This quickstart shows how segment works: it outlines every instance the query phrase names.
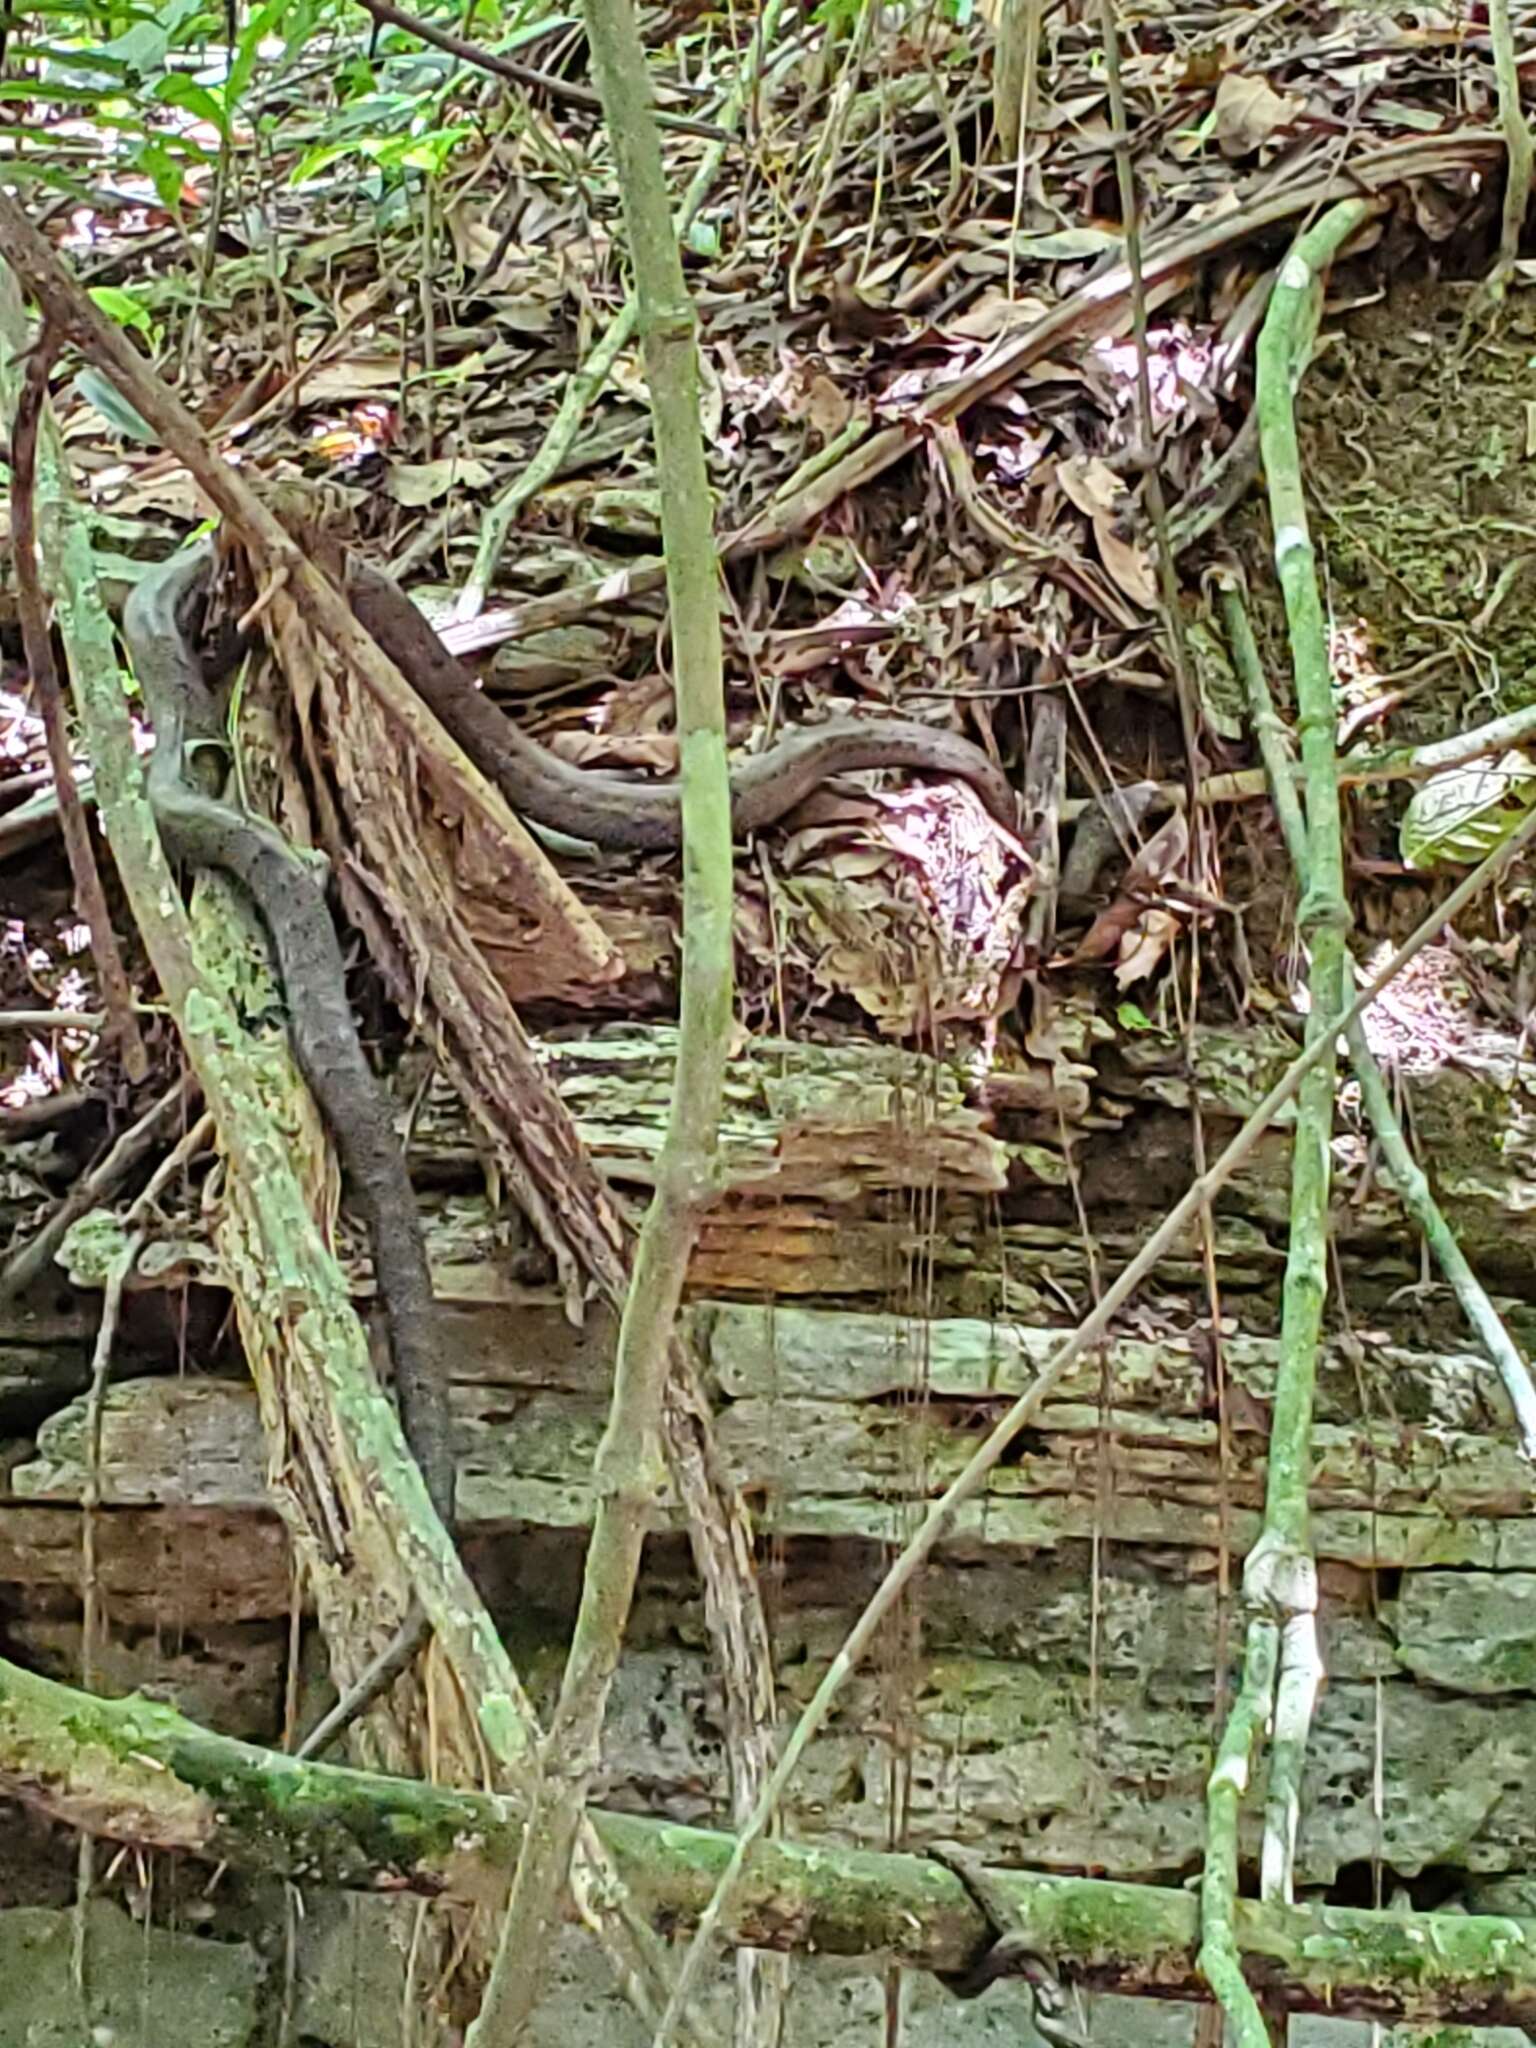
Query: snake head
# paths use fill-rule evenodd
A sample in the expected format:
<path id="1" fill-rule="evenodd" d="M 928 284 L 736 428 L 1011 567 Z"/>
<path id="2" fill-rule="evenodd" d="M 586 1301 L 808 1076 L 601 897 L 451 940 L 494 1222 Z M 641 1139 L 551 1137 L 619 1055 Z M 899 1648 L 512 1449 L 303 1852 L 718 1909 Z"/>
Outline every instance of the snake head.
<path id="1" fill-rule="evenodd" d="M 328 855 L 321 847 L 296 845 L 291 846 L 293 854 L 301 864 L 310 870 L 316 882 L 323 887 L 329 880 L 332 864 Z"/>

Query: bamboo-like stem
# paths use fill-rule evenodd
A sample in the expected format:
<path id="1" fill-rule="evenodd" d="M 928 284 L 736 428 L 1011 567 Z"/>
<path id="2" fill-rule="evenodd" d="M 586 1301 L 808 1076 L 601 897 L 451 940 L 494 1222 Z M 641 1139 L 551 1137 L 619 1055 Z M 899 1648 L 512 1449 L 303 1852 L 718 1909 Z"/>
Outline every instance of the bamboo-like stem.
<path id="1" fill-rule="evenodd" d="M 802 1755 L 828 1716 L 833 1701 L 909 1582 L 947 1533 L 957 1512 L 976 1492 L 1071 1364 L 1106 1336 L 1116 1316 L 1203 1207 L 1214 1199 L 1329 1048 L 1329 1041 L 1315 1033 L 1299 1057 L 1263 1099 L 1210 1167 L 1197 1177 L 1083 1321 L 1063 1342 L 1036 1380 L 1010 1407 L 942 1496 L 931 1505 L 917 1531 L 888 1570 L 797 1723 L 749 1819 L 743 1824 L 703 1914 L 673 1994 L 674 2007 L 686 1996 L 714 1934 L 735 1898 L 748 1857 L 763 1835 Z M 1414 958 L 1536 841 L 1536 810 L 1531 811 L 1516 830 L 1434 908 L 1374 978 L 1361 989 L 1335 1029 L 1347 1031 Z M 670 2037 L 670 2016 L 653 2040 L 653 2048 L 664 2048 Z"/>
<path id="2" fill-rule="evenodd" d="M 1310 945 L 1308 1047 L 1318 1055 L 1298 1094 L 1293 1145 L 1289 1244 L 1284 1282 L 1276 1396 L 1269 1445 L 1264 1527 L 1244 1571 L 1244 1596 L 1252 1611 L 1242 1683 L 1208 1787 L 1201 1962 L 1241 2048 L 1268 2048 L 1268 2029 L 1242 1971 L 1235 1929 L 1239 1813 L 1267 1723 L 1274 1720 L 1261 1863 L 1261 1893 L 1267 1900 L 1289 1900 L 1299 1808 L 1300 1777 L 1321 1668 L 1316 1636 L 1317 1573 L 1310 1540 L 1309 1503 L 1316 1362 L 1327 1285 L 1328 1215 L 1340 1017 L 1345 1004 L 1350 916 L 1345 892 L 1331 663 L 1302 484 L 1293 402 L 1322 306 L 1322 273 L 1371 209 L 1362 200 L 1338 205 L 1299 237 L 1281 267 L 1258 345 L 1258 412 L 1278 574 L 1289 626 L 1305 794 L 1305 871 L 1300 923 Z"/>
<path id="3" fill-rule="evenodd" d="M 1495 294 L 1502 292 L 1514 270 L 1529 203 L 1536 151 L 1522 105 L 1521 86 L 1513 30 L 1510 0 L 1489 0 L 1488 20 L 1494 60 L 1500 119 L 1508 157 L 1498 260 L 1490 285 Z"/>
<path id="4" fill-rule="evenodd" d="M 640 1233 L 618 1337 L 610 1412 L 595 1464 L 595 1510 L 578 1611 L 556 1710 L 541 1755 L 539 1782 L 485 1998 L 468 2036 L 468 2048 L 512 2048 L 530 2021 L 552 1957 L 554 1931 L 591 1777 L 598 1763 L 603 1717 L 633 1597 L 642 1545 L 664 1484 L 661 1426 L 671 1340 L 699 1221 L 715 1189 L 719 1115 L 733 1024 L 732 849 L 714 521 L 699 418 L 696 321 L 684 278 L 649 94 L 644 50 L 630 0 L 586 0 L 589 46 L 619 176 L 632 259 L 660 482 L 682 781 L 683 865 L 680 1027 L 671 1107 L 650 1207 Z"/>
<path id="5" fill-rule="evenodd" d="M 1394 1187 L 1461 1306 L 1469 1324 L 1498 1373 L 1512 1404 L 1525 1456 L 1536 1460 L 1536 1392 L 1527 1363 L 1464 1253 L 1408 1143 L 1381 1068 L 1361 1022 L 1355 1022 L 1345 1036 L 1364 1109 Z M 1222 592 L 1222 608 L 1235 669 L 1245 687 L 1250 719 L 1272 788 L 1283 835 L 1297 873 L 1304 873 L 1305 843 L 1283 723 L 1278 717 L 1240 591 L 1231 586 Z"/>
<path id="6" fill-rule="evenodd" d="M 632 288 L 620 309 L 579 368 L 567 380 L 556 415 L 531 459 L 490 507 L 483 524 L 472 567 L 454 609 L 455 620 L 476 618 L 482 611 L 515 520 L 524 505 L 559 471 L 589 405 L 604 385 L 612 366 L 635 332 L 640 310 L 637 292 Z M 677 211 L 673 230 L 681 243 L 713 186 L 728 146 L 773 45 L 784 0 L 767 0 L 753 34 L 751 48 L 718 113 L 723 135 L 706 149 Z"/>

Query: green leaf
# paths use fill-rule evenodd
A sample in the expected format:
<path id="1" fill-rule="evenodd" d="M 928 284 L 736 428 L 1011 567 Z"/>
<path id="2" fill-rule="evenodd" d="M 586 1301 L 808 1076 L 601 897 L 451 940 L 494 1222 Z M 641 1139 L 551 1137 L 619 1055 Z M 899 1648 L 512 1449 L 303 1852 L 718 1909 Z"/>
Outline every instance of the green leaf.
<path id="1" fill-rule="evenodd" d="M 359 142 L 316 145 L 303 155 L 290 173 L 288 183 L 298 185 L 313 177 L 334 162 L 360 151 L 364 145 Z"/>
<path id="2" fill-rule="evenodd" d="M 207 87 L 183 73 L 170 73 L 158 81 L 153 90 L 153 97 L 162 104 L 183 109 L 214 125 L 222 135 L 229 131 L 223 100 Z"/>
<path id="3" fill-rule="evenodd" d="M 1124 1030 L 1135 1032 L 1153 1031 L 1157 1028 L 1152 1021 L 1138 1005 L 1126 999 L 1118 1004 L 1116 1010 L 1117 1021 Z"/>
<path id="4" fill-rule="evenodd" d="M 1399 848 L 1405 866 L 1429 872 L 1447 864 L 1473 864 L 1507 840 L 1536 806 L 1536 765 L 1524 754 L 1514 750 L 1496 762 L 1474 762 L 1434 775 L 1412 796 L 1399 829 Z"/>
<path id="5" fill-rule="evenodd" d="M 226 108 L 232 108 L 237 104 L 252 76 L 261 44 L 281 20 L 292 0 L 269 0 L 248 21 L 240 36 L 235 57 L 223 86 L 223 97 Z"/>
<path id="6" fill-rule="evenodd" d="M 423 134 L 364 143 L 364 150 L 382 168 L 413 168 L 434 176 L 439 175 L 462 139 L 472 132 L 466 124 L 428 131 Z"/>
<path id="7" fill-rule="evenodd" d="M 133 292 L 121 287 L 104 285 L 89 288 L 89 296 L 100 311 L 120 325 L 142 332 L 148 340 L 153 338 L 153 325 L 150 314 Z"/>
<path id="8" fill-rule="evenodd" d="M 91 365 L 85 365 L 73 379 L 76 392 L 101 415 L 120 438 L 154 444 L 160 438 L 109 380 Z"/>
<path id="9" fill-rule="evenodd" d="M 129 72 L 143 81 L 164 71 L 169 48 L 169 37 L 165 28 L 158 20 L 140 19 L 132 24 L 123 34 L 98 48 L 96 56 L 120 61 Z"/>
<path id="10" fill-rule="evenodd" d="M 179 214 L 181 210 L 183 175 L 182 166 L 161 142 L 149 141 L 139 147 L 129 159 L 130 163 L 153 181 L 157 197 L 164 208 L 173 214 Z"/>

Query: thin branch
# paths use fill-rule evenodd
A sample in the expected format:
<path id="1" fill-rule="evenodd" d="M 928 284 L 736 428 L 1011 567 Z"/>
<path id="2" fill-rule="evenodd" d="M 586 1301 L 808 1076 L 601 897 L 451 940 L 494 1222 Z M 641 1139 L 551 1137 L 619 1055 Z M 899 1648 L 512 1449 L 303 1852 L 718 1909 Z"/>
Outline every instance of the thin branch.
<path id="1" fill-rule="evenodd" d="M 482 48 L 392 4 L 390 0 L 360 0 L 360 4 L 379 23 L 400 29 L 456 57 L 460 62 L 592 111 L 602 112 L 602 99 L 596 91 Z M 660 125 L 713 140 L 728 140 L 719 125 L 690 116 L 659 110 L 653 116 Z"/>
<path id="2" fill-rule="evenodd" d="M 109 914 L 82 801 L 76 787 L 61 687 L 54 659 L 48 616 L 38 575 L 35 491 L 39 431 L 47 400 L 48 378 L 63 339 L 56 328 L 46 324 L 31 354 L 15 415 L 11 447 L 11 511 L 18 608 L 27 663 L 41 711 L 77 908 L 88 927 L 111 1029 L 130 1081 L 141 1082 L 148 1072 L 148 1058 L 134 1013 L 132 990 Z"/>
<path id="3" fill-rule="evenodd" d="M 703 1916 L 673 1996 L 684 1996 L 732 1899 L 747 1858 L 761 1837 L 808 1744 L 826 1720 L 835 1697 L 876 1636 L 887 1614 L 945 1535 L 958 1511 L 975 1493 L 1069 1367 L 1107 1334 L 1115 1317 L 1206 1204 L 1216 1196 L 1328 1050 L 1327 1040 L 1317 1035 L 1262 1100 L 1208 1170 L 1193 1182 L 1078 1328 L 1072 1331 L 1032 1385 L 1016 1400 L 943 1495 L 931 1505 L 915 1535 L 893 1563 L 802 1714 L 750 1819 L 746 1822 Z M 1346 1031 L 1415 958 L 1536 839 L 1535 809 L 1508 839 L 1472 871 L 1433 909 L 1350 1006 L 1335 1028 Z M 666 2048 L 666 2031 L 657 2036 L 652 2048 Z"/>
<path id="4" fill-rule="evenodd" d="M 660 1427 L 678 1306 L 702 1215 L 715 1192 L 719 1118 L 733 1023 L 732 838 L 713 513 L 699 415 L 696 320 L 687 290 L 647 88 L 644 51 L 629 0 L 586 0 L 588 38 L 619 174 L 634 273 L 660 481 L 682 786 L 683 866 L 680 1025 L 671 1110 L 656 1168 L 655 1194 L 639 1235 L 619 1332 L 609 1418 L 595 1462 L 595 1509 L 578 1612 L 554 1719 L 541 1752 L 540 1780 L 482 2009 L 468 2032 L 468 2048 L 518 2041 L 531 2018 L 551 1960 L 554 1928 L 590 1780 L 599 1762 L 603 1720 L 629 1614 L 642 1546 L 665 1480 Z M 675 1993 L 668 2014 L 684 2009 Z"/>

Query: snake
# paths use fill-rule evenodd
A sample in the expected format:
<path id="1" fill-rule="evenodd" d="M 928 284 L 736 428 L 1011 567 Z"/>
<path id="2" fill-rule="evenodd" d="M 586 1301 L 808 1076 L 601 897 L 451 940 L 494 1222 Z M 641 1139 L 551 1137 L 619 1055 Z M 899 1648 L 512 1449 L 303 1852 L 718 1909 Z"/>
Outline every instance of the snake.
<path id="1" fill-rule="evenodd" d="M 390 1344 L 403 1431 L 442 1522 L 452 1529 L 454 1480 L 443 1347 L 417 1205 L 385 1092 L 368 1064 L 347 997 L 344 960 L 321 880 L 314 867 L 272 825 L 208 790 L 203 774 L 210 752 L 227 755 L 226 736 L 198 649 L 198 618 L 210 581 L 214 552 L 211 539 L 171 556 L 142 575 L 123 607 L 123 638 L 156 733 L 146 781 L 149 798 L 167 852 L 187 867 L 218 870 L 235 878 L 254 902 L 277 957 L 295 1059 L 331 1135 L 350 1191 L 370 1230 L 378 1296 Z"/>
<path id="2" fill-rule="evenodd" d="M 452 1483 L 446 1380 L 433 1327 L 433 1294 L 416 1206 L 386 1097 L 366 1060 L 347 999 L 343 958 L 321 883 L 312 867 L 275 829 L 202 785 L 198 756 L 225 749 L 224 732 L 198 649 L 196 625 L 215 555 L 208 539 L 155 565 L 140 578 L 124 606 L 123 635 L 157 735 L 148 773 L 149 795 L 161 833 L 176 859 L 231 874 L 250 895 L 271 938 L 286 999 L 294 1057 L 318 1104 L 371 1235 L 379 1296 L 388 1330 L 405 1433 L 444 1523 L 451 1527 Z M 522 816 L 606 849 L 672 849 L 682 840 L 678 781 L 641 782 L 572 766 L 523 733 L 482 694 L 472 674 L 446 649 L 424 614 L 391 579 L 351 556 L 345 582 L 353 611 L 455 739 Z M 1016 824 L 1017 802 L 1003 772 L 981 749 L 958 734 L 902 719 L 842 719 L 794 733 L 732 769 L 732 828 L 746 834 L 778 820 L 825 780 L 856 769 L 905 768 L 965 780 L 999 823 Z"/>
<path id="3" fill-rule="evenodd" d="M 523 732 L 482 693 L 475 675 L 446 648 L 428 619 L 392 579 L 351 555 L 346 564 L 346 588 L 352 611 L 479 770 L 499 788 L 515 812 L 532 822 L 609 850 L 675 850 L 682 839 L 680 785 L 676 778 L 641 781 L 568 763 Z M 837 775 L 863 769 L 898 768 L 957 779 L 971 786 L 989 813 L 1010 832 L 1018 826 L 1018 802 L 1005 774 L 978 745 L 953 732 L 908 719 L 844 717 L 791 732 L 763 751 L 731 764 L 732 830 L 740 837 L 778 821 L 820 785 Z"/>

